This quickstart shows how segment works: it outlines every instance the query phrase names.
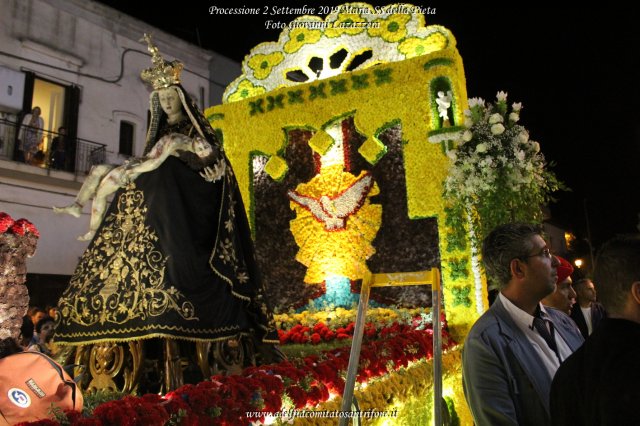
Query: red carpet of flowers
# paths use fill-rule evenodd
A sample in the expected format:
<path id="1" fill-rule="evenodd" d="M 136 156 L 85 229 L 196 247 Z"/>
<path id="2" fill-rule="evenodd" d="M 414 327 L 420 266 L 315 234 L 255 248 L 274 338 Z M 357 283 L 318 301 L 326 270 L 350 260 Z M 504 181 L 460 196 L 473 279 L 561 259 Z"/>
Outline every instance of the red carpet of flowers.
<path id="1" fill-rule="evenodd" d="M 171 424 L 188 425 L 248 425 L 257 418 L 246 419 L 245 411 L 273 412 L 293 408 L 298 409 L 311 408 L 329 399 L 331 393 L 342 394 L 350 350 L 348 345 L 315 355 L 272 365 L 246 368 L 241 375 L 213 376 L 210 381 L 186 385 L 163 396 L 150 394 L 139 397 L 128 396 L 122 399 L 104 403 L 96 407 L 91 417 L 84 417 L 78 412 L 65 412 L 68 419 L 64 424 L 102 426 L 110 425 L 127 426 L 142 426 Z M 378 338 L 374 340 L 366 337 L 362 347 L 357 380 L 363 382 L 406 366 L 411 362 L 432 357 L 432 329 L 416 330 L 410 325 L 396 324 L 376 330 L 372 324 L 367 325 L 366 336 Z M 352 333 L 354 324 L 349 324 L 345 329 L 333 331 L 320 322 L 312 329 L 304 330 L 294 327 L 291 331 L 281 333 L 281 341 L 312 341 L 316 340 L 347 339 Z M 455 345 L 447 333 L 443 331 L 443 350 Z M 41 420 L 28 425 L 57 425 L 62 424 L 53 420 Z"/>

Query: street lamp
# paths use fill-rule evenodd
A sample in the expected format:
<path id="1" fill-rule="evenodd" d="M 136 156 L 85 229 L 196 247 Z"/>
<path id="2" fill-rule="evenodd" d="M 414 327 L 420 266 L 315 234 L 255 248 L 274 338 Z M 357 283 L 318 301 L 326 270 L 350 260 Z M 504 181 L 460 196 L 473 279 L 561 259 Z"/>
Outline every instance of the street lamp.
<path id="1" fill-rule="evenodd" d="M 574 264 L 575 264 L 577 268 L 581 268 L 583 264 L 583 260 L 581 259 L 576 259 L 574 260 Z"/>

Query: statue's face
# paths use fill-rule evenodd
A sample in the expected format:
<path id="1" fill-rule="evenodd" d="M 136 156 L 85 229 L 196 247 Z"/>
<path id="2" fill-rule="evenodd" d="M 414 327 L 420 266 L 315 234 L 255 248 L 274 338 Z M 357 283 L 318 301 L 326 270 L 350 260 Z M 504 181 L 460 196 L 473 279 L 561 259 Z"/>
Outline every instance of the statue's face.
<path id="1" fill-rule="evenodd" d="M 208 142 L 203 139 L 199 137 L 195 137 L 193 142 L 194 152 L 198 157 L 202 158 L 206 157 L 212 153 L 213 151 L 211 146 Z"/>
<path id="2" fill-rule="evenodd" d="M 175 88 L 169 87 L 170 88 L 160 89 L 158 92 L 159 99 L 161 107 L 166 114 L 170 116 L 180 113 L 182 109 L 181 101 Z"/>

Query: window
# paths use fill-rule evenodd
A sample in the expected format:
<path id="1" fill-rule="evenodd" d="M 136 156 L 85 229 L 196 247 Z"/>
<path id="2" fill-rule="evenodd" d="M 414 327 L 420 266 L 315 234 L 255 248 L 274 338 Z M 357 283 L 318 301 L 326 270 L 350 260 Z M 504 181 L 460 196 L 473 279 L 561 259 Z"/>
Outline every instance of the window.
<path id="1" fill-rule="evenodd" d="M 133 149 L 134 135 L 135 125 L 132 123 L 124 120 L 120 122 L 119 148 L 119 154 L 130 156 L 134 155 L 133 154 Z"/>

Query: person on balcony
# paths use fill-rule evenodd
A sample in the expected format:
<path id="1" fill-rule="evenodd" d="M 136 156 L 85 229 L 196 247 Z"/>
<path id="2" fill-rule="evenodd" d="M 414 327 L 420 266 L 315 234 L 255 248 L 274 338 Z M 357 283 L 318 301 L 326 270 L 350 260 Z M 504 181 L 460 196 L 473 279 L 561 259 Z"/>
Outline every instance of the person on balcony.
<path id="1" fill-rule="evenodd" d="M 182 366 L 197 364 L 201 379 L 211 376 L 211 370 L 205 364 L 220 358 L 218 351 L 211 352 L 211 346 L 226 343 L 231 353 L 239 349 L 244 353 L 244 363 L 252 359 L 251 350 L 257 350 L 263 363 L 280 361 L 282 356 L 275 346 L 278 336 L 255 259 L 251 233 L 241 195 L 233 170 L 224 153 L 220 138 L 180 84 L 181 62 L 167 62 L 147 37 L 154 67 L 143 71 L 142 78 L 153 85 L 150 101 L 150 123 L 143 155 L 149 155 L 166 135 L 180 134 L 192 140 L 196 136 L 208 142 L 212 150 L 205 166 L 218 170 L 215 164 L 224 164 L 221 177 L 214 180 L 201 164 L 196 171 L 188 164 L 198 157 L 193 153 L 181 153 L 180 157 L 169 155 L 156 169 L 141 174 L 126 187 L 118 189 L 103 219 L 58 304 L 59 313 L 56 326 L 56 341 L 59 346 L 78 346 L 101 342 L 129 343 L 157 338 L 147 343 L 162 345 L 156 362 L 163 366 L 164 390 L 175 389 L 186 381 L 197 380 L 195 372 Z M 154 356 L 155 352 L 147 347 L 146 356 Z"/>
<path id="2" fill-rule="evenodd" d="M 66 128 L 62 126 L 58 128 L 58 135 L 53 138 L 52 141 L 50 153 L 50 168 L 57 169 L 61 170 L 65 168 L 66 150 L 67 139 L 66 136 Z"/>
<path id="3" fill-rule="evenodd" d="M 30 165 L 34 159 L 35 154 L 38 152 L 42 137 L 44 122 L 41 116 L 41 108 L 37 106 L 32 109 L 32 111 L 26 114 L 22 121 L 18 138 L 18 150 L 16 156 L 16 160 L 25 162 Z"/>

